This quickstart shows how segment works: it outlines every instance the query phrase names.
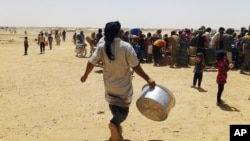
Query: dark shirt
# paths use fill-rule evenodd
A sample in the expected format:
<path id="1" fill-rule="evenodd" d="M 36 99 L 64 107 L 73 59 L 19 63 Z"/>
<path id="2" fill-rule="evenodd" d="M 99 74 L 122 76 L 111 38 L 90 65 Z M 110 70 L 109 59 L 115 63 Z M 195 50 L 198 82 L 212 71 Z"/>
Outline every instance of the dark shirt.
<path id="1" fill-rule="evenodd" d="M 195 73 L 202 73 L 204 71 L 202 71 L 204 66 L 203 65 L 200 61 L 199 64 L 197 61 L 195 64 Z"/>
<path id="2" fill-rule="evenodd" d="M 66 31 L 63 31 L 62 34 L 64 36 L 66 36 Z"/>
<path id="3" fill-rule="evenodd" d="M 28 42 L 28 40 L 25 40 L 24 43 L 24 47 L 29 47 Z"/>
<path id="4" fill-rule="evenodd" d="M 222 35 L 224 36 L 221 37 L 221 42 L 220 40 L 221 44 L 220 42 L 221 46 L 220 48 L 222 49 L 222 50 L 230 52 L 232 49 L 232 45 L 234 40 L 232 36 L 232 35 L 226 33 Z"/>
<path id="5" fill-rule="evenodd" d="M 97 33 L 96 38 L 96 45 L 103 36 L 102 33 Z"/>
<path id="6" fill-rule="evenodd" d="M 201 49 L 204 49 L 205 47 L 206 38 L 204 36 L 200 35 L 198 36 L 197 37 L 197 47 Z"/>
<path id="7" fill-rule="evenodd" d="M 48 37 L 49 44 L 50 43 L 52 43 L 53 39 L 53 37 Z"/>

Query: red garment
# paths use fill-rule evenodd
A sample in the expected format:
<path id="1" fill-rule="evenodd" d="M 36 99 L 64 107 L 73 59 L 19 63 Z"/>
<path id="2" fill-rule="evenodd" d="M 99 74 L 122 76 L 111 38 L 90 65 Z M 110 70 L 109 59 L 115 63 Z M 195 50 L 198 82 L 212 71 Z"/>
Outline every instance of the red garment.
<path id="1" fill-rule="evenodd" d="M 220 61 L 219 60 L 217 64 L 218 68 L 217 83 L 218 84 L 225 84 L 226 82 L 227 77 L 228 65 L 227 61 L 223 60 Z"/>

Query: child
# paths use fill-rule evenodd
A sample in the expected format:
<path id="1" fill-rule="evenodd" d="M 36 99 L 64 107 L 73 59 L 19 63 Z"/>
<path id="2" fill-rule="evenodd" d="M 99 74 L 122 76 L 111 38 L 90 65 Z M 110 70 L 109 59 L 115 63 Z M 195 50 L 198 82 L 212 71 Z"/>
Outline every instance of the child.
<path id="1" fill-rule="evenodd" d="M 218 86 L 217 99 L 217 104 L 220 104 L 224 102 L 221 100 L 221 96 L 224 89 L 224 85 L 226 82 L 227 76 L 227 72 L 229 69 L 229 63 L 227 59 L 227 55 L 226 52 L 222 51 L 220 52 L 218 52 L 217 56 L 216 60 L 217 58 L 217 65 L 218 69 L 217 80 L 216 78 Z"/>
<path id="2" fill-rule="evenodd" d="M 204 54 L 200 53 L 198 55 L 197 53 L 195 65 L 193 72 L 194 73 L 193 82 L 193 86 L 191 87 L 195 87 L 196 85 L 197 79 L 198 81 L 198 89 L 202 88 L 201 87 L 201 85 L 203 74 L 203 72 L 205 68 L 205 64 L 203 60 L 205 59 L 203 59 L 203 55 Z"/>
<path id="3" fill-rule="evenodd" d="M 27 53 L 29 45 L 28 42 L 28 37 L 25 37 L 24 44 L 24 55 L 29 55 Z"/>

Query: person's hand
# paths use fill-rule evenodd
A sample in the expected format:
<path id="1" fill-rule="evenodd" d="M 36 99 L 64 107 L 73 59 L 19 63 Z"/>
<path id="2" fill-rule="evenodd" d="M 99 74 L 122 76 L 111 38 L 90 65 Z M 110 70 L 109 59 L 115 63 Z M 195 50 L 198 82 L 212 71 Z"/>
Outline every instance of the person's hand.
<path id="1" fill-rule="evenodd" d="M 233 63 L 230 63 L 228 67 L 230 68 L 228 69 L 233 69 L 234 65 Z"/>
<path id="2" fill-rule="evenodd" d="M 83 84 L 86 80 L 87 78 L 87 75 L 83 75 L 80 79 L 80 80 Z"/>
<path id="3" fill-rule="evenodd" d="M 148 81 L 147 81 L 149 86 L 151 87 L 155 87 L 155 81 L 153 79 L 149 78 Z"/>

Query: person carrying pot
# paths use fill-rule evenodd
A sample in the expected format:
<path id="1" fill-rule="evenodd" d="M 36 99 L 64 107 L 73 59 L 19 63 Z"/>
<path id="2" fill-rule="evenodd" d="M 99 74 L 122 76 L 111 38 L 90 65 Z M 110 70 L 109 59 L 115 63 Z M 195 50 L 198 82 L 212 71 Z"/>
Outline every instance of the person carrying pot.
<path id="1" fill-rule="evenodd" d="M 120 39 L 120 34 L 121 24 L 117 21 L 113 22 L 108 22 L 105 27 L 104 32 L 104 41 L 98 43 L 96 50 L 89 60 L 87 64 L 85 72 L 80 80 L 83 84 L 87 80 L 88 76 L 93 69 L 95 64 L 96 64 L 100 61 L 104 62 L 103 63 L 103 74 L 105 90 L 105 98 L 109 105 L 109 107 L 113 116 L 110 121 L 109 127 L 111 134 L 110 141 L 118 141 L 123 140 L 121 127 L 121 123 L 126 120 L 129 112 L 129 107 L 131 103 L 133 94 L 133 89 L 132 84 L 131 73 L 130 68 L 131 68 L 148 83 L 149 86 L 154 87 L 156 82 L 148 76 L 144 71 L 140 65 L 139 61 L 135 52 L 132 46 L 128 43 Z"/>

